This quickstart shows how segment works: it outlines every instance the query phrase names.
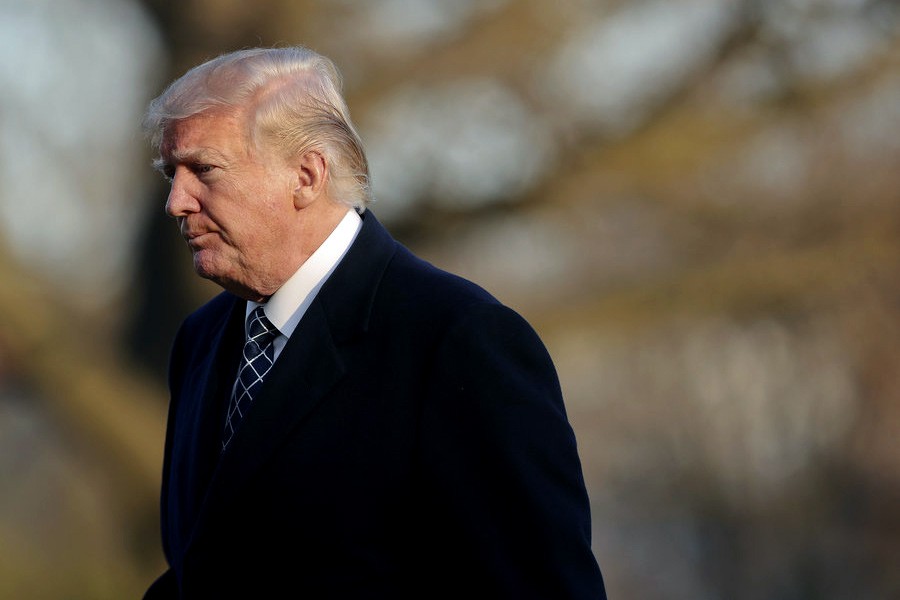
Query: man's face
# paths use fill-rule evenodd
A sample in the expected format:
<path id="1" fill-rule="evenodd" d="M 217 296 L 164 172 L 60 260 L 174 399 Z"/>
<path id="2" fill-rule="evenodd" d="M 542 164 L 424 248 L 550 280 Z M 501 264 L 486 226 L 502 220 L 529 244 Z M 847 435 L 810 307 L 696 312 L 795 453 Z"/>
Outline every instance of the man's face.
<path id="1" fill-rule="evenodd" d="M 170 124 L 165 130 L 160 150 L 160 168 L 172 183 L 166 206 L 167 213 L 175 218 L 193 254 L 194 267 L 198 274 L 247 299 L 260 300 L 274 292 L 299 265 L 291 263 L 290 250 L 292 220 L 296 219 L 292 192 L 296 185 L 295 172 L 275 153 L 253 148 L 247 140 L 245 121 L 239 113 L 204 113 Z"/>

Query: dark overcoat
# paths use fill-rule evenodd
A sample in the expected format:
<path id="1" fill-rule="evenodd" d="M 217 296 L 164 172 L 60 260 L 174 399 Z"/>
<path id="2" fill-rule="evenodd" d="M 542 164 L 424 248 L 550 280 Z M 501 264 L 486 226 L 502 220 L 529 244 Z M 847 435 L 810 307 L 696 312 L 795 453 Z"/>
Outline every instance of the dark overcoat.
<path id="1" fill-rule="evenodd" d="M 573 432 L 567 420 L 556 372 L 540 338 L 520 316 L 472 283 L 431 266 L 397 243 L 367 210 L 359 235 L 316 297 L 286 345 L 225 453 L 220 452 L 225 407 L 236 373 L 243 336 L 244 301 L 223 292 L 187 318 L 174 341 L 170 367 L 170 401 L 161 498 L 163 545 L 169 568 L 147 592 L 146 598 L 605 598 L 602 579 L 590 546 L 589 506 Z"/>

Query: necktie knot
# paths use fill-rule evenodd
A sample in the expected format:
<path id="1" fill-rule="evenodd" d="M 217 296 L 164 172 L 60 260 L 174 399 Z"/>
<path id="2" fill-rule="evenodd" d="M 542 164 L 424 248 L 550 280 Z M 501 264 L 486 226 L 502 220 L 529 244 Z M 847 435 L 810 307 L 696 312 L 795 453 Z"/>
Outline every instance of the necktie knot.
<path id="1" fill-rule="evenodd" d="M 261 349 L 267 345 L 279 335 L 279 331 L 266 316 L 263 307 L 259 306 L 251 312 L 247 319 L 248 327 L 248 342 L 255 342 Z"/>

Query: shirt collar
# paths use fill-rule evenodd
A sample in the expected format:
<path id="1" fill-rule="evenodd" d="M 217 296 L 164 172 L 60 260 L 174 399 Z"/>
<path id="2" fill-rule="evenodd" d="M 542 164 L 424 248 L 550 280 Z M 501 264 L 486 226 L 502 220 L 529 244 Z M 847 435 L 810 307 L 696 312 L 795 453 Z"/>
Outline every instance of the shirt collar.
<path id="1" fill-rule="evenodd" d="M 290 337 L 321 287 L 341 260 L 355 239 L 362 225 L 362 220 L 355 210 L 348 210 L 345 216 L 324 242 L 270 298 L 264 305 L 266 316 L 285 337 Z M 247 316 L 260 304 L 248 300 L 246 310 Z"/>

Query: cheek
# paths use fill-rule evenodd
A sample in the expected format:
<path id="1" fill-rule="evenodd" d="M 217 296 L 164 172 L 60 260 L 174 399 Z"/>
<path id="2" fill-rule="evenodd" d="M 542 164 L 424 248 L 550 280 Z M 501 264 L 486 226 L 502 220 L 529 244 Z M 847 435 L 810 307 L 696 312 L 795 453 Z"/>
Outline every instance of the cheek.
<path id="1" fill-rule="evenodd" d="M 274 181 L 255 174 L 249 180 L 260 183 L 245 185 L 235 185 L 235 182 L 223 182 L 220 190 L 222 199 L 226 197 L 230 200 L 220 206 L 224 209 L 227 205 L 228 215 L 220 214 L 221 218 L 227 220 L 227 224 L 223 222 L 236 245 L 259 248 L 271 247 L 284 240 L 293 210 L 292 196 L 285 189 L 284 181 Z"/>
<path id="2" fill-rule="evenodd" d="M 274 223 L 283 223 L 288 220 L 294 211 L 293 196 L 290 189 L 284 185 L 270 185 L 259 190 L 256 197 L 261 210 L 264 211 L 266 219 Z"/>
<path id="3" fill-rule="evenodd" d="M 256 202 L 252 216 L 248 214 L 244 216 L 248 224 L 252 223 L 255 236 L 260 243 L 267 243 L 271 245 L 277 245 L 284 242 L 289 233 L 292 214 L 292 205 L 281 199 L 270 196 Z"/>

